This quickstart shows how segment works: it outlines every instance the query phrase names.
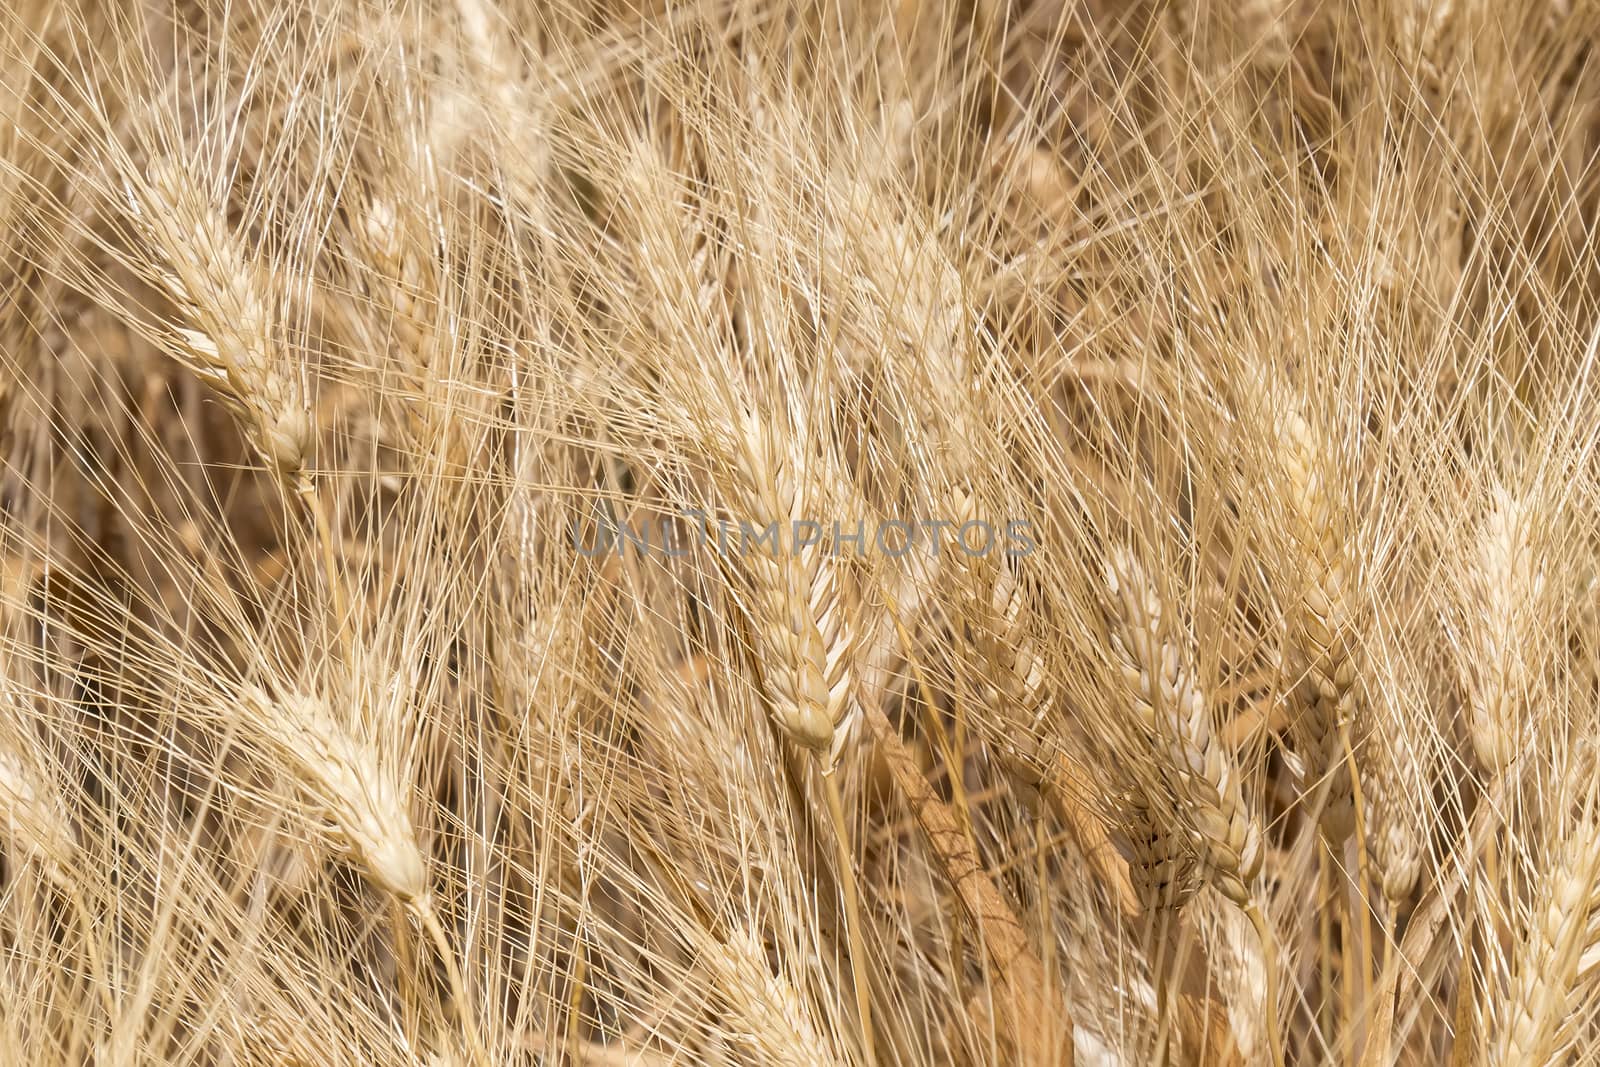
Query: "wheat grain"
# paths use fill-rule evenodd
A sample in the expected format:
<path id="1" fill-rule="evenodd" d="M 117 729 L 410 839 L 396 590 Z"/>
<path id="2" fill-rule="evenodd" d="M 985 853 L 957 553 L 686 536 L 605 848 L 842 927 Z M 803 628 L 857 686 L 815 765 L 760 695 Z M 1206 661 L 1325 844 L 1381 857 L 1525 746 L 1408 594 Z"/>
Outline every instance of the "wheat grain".
<path id="1" fill-rule="evenodd" d="M 418 251 L 414 229 L 404 225 L 399 215 L 400 207 L 391 199 L 374 199 L 369 204 L 361 231 L 370 248 L 371 261 L 377 276 L 390 291 L 392 316 L 388 321 L 393 332 L 393 354 L 401 365 L 409 370 L 414 389 L 426 384 L 435 358 L 437 334 L 432 322 L 436 314 L 428 295 L 437 292 L 438 285 L 425 269 Z M 418 407 L 425 410 L 427 404 L 419 402 Z"/>
<path id="2" fill-rule="evenodd" d="M 324 818 L 347 855 L 377 887 L 392 895 L 415 918 L 444 961 L 453 993 L 467 1017 L 464 1029 L 479 1067 L 487 1067 L 489 1061 L 450 940 L 436 914 L 429 888 L 426 866 L 401 782 L 382 762 L 373 747 L 362 743 L 336 721 L 326 701 L 308 694 L 292 694 L 276 700 L 258 687 L 242 692 L 240 698 L 263 741 L 281 763 L 296 772 L 299 787 L 313 811 Z"/>

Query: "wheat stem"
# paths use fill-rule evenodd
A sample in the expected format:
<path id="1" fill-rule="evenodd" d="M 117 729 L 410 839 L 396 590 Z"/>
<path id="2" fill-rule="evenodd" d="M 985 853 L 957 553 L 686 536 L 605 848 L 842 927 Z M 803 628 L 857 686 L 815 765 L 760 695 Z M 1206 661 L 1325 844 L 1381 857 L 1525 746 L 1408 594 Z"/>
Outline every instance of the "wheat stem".
<path id="1" fill-rule="evenodd" d="M 452 996 L 458 1006 L 457 1014 L 477 1067 L 493 1067 L 481 1037 L 475 1011 L 450 941 L 438 919 L 429 897 L 423 896 L 410 900 L 407 905 L 422 927 L 444 965 Z"/>
<path id="2" fill-rule="evenodd" d="M 1256 931 L 1262 951 L 1265 970 L 1265 1026 L 1267 1030 L 1273 1067 L 1283 1067 L 1286 1062 L 1282 1042 L 1278 1009 L 1276 948 L 1268 920 L 1258 904 L 1252 900 L 1243 909 Z"/>
<path id="3" fill-rule="evenodd" d="M 1361 926 L 1362 961 L 1359 976 L 1363 998 L 1370 993 L 1373 980 L 1373 959 L 1374 947 L 1371 918 L 1374 899 L 1373 895 L 1366 832 L 1366 809 L 1364 803 L 1361 778 L 1350 738 L 1348 724 L 1341 724 L 1339 730 L 1340 749 L 1350 777 L 1354 841 L 1357 863 L 1359 898 L 1355 906 Z"/>
<path id="4" fill-rule="evenodd" d="M 825 772 L 822 776 L 825 797 L 839 854 L 841 881 L 850 947 L 850 956 L 857 1011 L 867 1063 L 877 1063 L 876 1043 L 871 1010 L 871 991 L 866 964 L 866 950 L 853 851 L 849 844 L 850 837 L 842 803 L 841 792 L 836 774 Z"/>
<path id="5" fill-rule="evenodd" d="M 311 517 L 316 538 L 320 549 L 325 585 L 328 593 L 330 625 L 333 637 L 342 655 L 342 663 L 353 664 L 350 606 L 342 571 L 336 557 L 334 531 L 326 510 L 314 485 L 308 482 L 297 490 L 297 494 Z"/>

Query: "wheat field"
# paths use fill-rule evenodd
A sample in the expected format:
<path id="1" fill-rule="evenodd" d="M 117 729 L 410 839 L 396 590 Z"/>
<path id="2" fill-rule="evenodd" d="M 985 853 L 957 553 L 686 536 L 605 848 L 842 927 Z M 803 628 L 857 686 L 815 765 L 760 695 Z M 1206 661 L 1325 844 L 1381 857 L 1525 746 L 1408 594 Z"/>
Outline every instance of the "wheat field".
<path id="1" fill-rule="evenodd" d="M 1590 0 L 823 0 L 8 0 L 0 36 L 0 1067 L 500 1067 L 504 1065 L 1527 1065 L 1600 1063 L 1600 6 Z"/>

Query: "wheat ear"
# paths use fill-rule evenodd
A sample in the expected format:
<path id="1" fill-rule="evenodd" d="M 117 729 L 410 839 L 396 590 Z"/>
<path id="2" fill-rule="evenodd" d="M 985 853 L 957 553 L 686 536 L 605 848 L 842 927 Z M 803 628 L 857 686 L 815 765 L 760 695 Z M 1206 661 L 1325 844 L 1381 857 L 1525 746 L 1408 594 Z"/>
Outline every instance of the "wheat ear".
<path id="1" fill-rule="evenodd" d="M 267 283 L 224 218 L 212 206 L 180 163 L 165 156 L 150 161 L 142 190 L 131 197 L 132 215 L 160 258 L 159 281 L 179 312 L 177 359 L 199 376 L 232 414 L 248 440 L 284 488 L 297 498 L 311 519 L 321 550 L 336 635 L 344 642 L 348 603 L 336 564 L 333 530 L 307 469 L 314 434 L 309 403 L 283 341 L 276 314 L 266 297 Z"/>
<path id="2" fill-rule="evenodd" d="M 290 487 L 304 488 L 312 434 L 309 407 L 292 368 L 284 357 L 276 316 L 265 295 L 267 285 L 241 246 L 238 237 L 202 195 L 180 163 L 163 157 L 150 161 L 146 176 L 147 196 L 134 196 L 132 213 L 163 259 L 159 280 L 183 317 L 177 333 L 182 361 L 201 377 L 235 416 L 253 446 L 274 473 Z"/>
<path id="3" fill-rule="evenodd" d="M 1050 717 L 1059 695 L 1052 686 L 1030 620 L 1031 613 L 1021 580 L 1020 560 L 958 551 L 945 554 L 967 586 L 969 611 L 964 615 L 985 671 L 979 688 L 985 714 L 977 719 L 1005 770 L 1030 794 L 1042 795 L 1071 832 L 1105 886 L 1129 915 L 1138 911 L 1138 894 L 1101 818 L 1079 799 L 1085 777 L 1076 766 Z M 950 514 L 963 524 L 986 519 L 971 492 L 955 493 Z"/>
<path id="4" fill-rule="evenodd" d="M 1320 825 L 1327 839 L 1336 845 L 1349 837 L 1355 826 L 1352 772 L 1344 752 L 1356 720 L 1360 695 L 1352 638 L 1354 613 L 1348 594 L 1344 548 L 1337 536 L 1338 529 L 1318 439 L 1312 427 L 1298 411 L 1284 413 L 1280 441 L 1288 501 L 1290 536 L 1302 569 L 1299 603 L 1291 614 L 1289 652 L 1290 675 L 1300 680 L 1303 707 L 1290 726 L 1305 764 L 1304 779 L 1324 789 Z"/>
<path id="5" fill-rule="evenodd" d="M 361 231 L 378 284 L 384 289 L 389 335 L 389 353 L 403 373 L 407 393 L 404 407 L 414 448 L 431 448 L 441 421 L 439 408 L 430 395 L 430 386 L 438 371 L 439 334 L 435 326 L 440 310 L 432 304 L 440 289 L 426 245 L 419 246 L 416 228 L 408 229 L 401 218 L 399 206 L 392 200 L 377 197 L 368 203 Z"/>
<path id="6" fill-rule="evenodd" d="M 1277 441 L 1287 507 L 1288 539 L 1296 568 L 1298 597 L 1289 610 L 1285 664 L 1298 685 L 1299 709 L 1290 722 L 1290 734 L 1304 764 L 1301 772 L 1302 792 L 1311 798 L 1326 849 L 1323 870 L 1331 886 L 1334 880 L 1338 849 L 1355 834 L 1359 899 L 1372 901 L 1364 790 L 1356 763 L 1357 729 L 1365 720 L 1364 695 L 1356 642 L 1357 610 L 1350 588 L 1349 549 L 1342 536 L 1343 524 L 1331 487 L 1330 443 L 1292 401 L 1280 415 Z M 1370 955 L 1373 944 L 1370 908 L 1359 905 L 1360 943 Z M 1358 973 L 1366 980 L 1372 971 L 1370 956 Z"/>
<path id="7" fill-rule="evenodd" d="M 114 1001 L 107 983 L 112 978 L 104 963 L 96 933 L 96 922 L 77 880 L 72 873 L 72 864 L 79 851 L 79 842 L 66 806 L 56 789 L 43 777 L 9 753 L 0 753 L 0 816 L 4 817 L 6 843 L 13 856 L 33 861 L 48 882 L 68 900 L 81 927 L 87 961 L 93 973 L 101 978 L 99 989 L 101 1005 L 109 1021 L 116 1018 Z"/>
<path id="8" fill-rule="evenodd" d="M 852 234 L 862 243 L 855 260 L 867 289 L 879 298 L 862 308 L 869 320 L 856 324 L 868 337 L 891 338 L 919 353 L 914 365 L 923 378 L 905 392 L 920 422 L 938 433 L 937 448 L 953 471 L 980 470 L 988 463 L 976 443 L 988 432 L 973 412 L 973 398 L 983 385 L 962 345 L 966 302 L 960 273 L 931 230 L 899 218 L 882 183 L 853 177 L 841 191 L 839 202 L 852 205 Z M 1029 611 L 1015 560 L 958 551 L 940 554 L 966 583 L 964 612 L 986 672 L 980 693 L 986 715 L 979 717 L 1003 766 L 1027 791 L 1043 795 L 1074 834 L 1099 876 L 1126 911 L 1132 909 L 1135 894 L 1127 871 L 1098 815 L 1078 801 L 1082 780 L 1048 718 L 1055 699 L 1029 620 Z M 965 481 L 943 496 L 946 513 L 959 524 L 990 519 Z"/>
<path id="9" fill-rule="evenodd" d="M 273 755 L 294 771 L 301 791 L 313 810 L 323 817 L 345 854 L 373 884 L 392 896 L 417 922 L 442 958 L 476 1063 L 485 1067 L 490 1063 L 454 951 L 433 907 L 424 860 L 402 787 L 370 746 L 362 743 L 336 721 L 324 700 L 299 693 L 276 701 L 262 690 L 250 689 L 242 697 Z"/>
<path id="10" fill-rule="evenodd" d="M 773 975 L 761 939 L 751 930 L 740 928 L 732 931 L 724 941 L 710 940 L 709 963 L 719 976 L 718 987 L 729 1001 L 729 1007 L 744 1025 L 741 1031 L 764 1062 L 779 1067 L 822 1067 L 827 1061 L 819 1051 L 827 1047 L 809 1019 L 798 989 L 781 973 Z"/>
<path id="11" fill-rule="evenodd" d="M 974 412 L 974 400 L 985 388 L 963 345 L 967 303 L 960 272 L 929 227 L 901 220 L 883 183 L 852 177 L 841 190 L 840 203 L 852 205 L 851 232 L 861 243 L 853 259 L 867 290 L 878 298 L 861 307 L 866 320 L 854 325 L 869 337 L 891 339 L 918 352 L 913 365 L 921 379 L 907 384 L 906 395 L 920 424 L 937 435 L 935 448 L 952 471 L 980 470 L 989 463 L 978 445 L 990 431 Z M 1048 718 L 1054 698 L 1029 621 L 1029 613 L 1015 560 L 958 551 L 940 554 L 966 583 L 967 603 L 961 617 L 970 625 L 986 674 L 980 693 L 987 716 L 979 716 L 979 726 L 993 726 L 988 738 L 1006 770 L 1030 792 L 1043 794 L 1074 834 L 1101 878 L 1126 909 L 1133 895 L 1128 876 L 1098 816 L 1076 800 L 1082 783 Z M 990 519 L 965 479 L 941 497 L 947 514 L 959 524 Z M 885 430 L 905 445 L 903 431 L 892 423 Z M 905 371 L 886 361 L 884 370 L 897 375 Z M 841 247 L 841 259 L 853 258 Z"/>
<path id="12" fill-rule="evenodd" d="M 996 748 L 1009 769 L 1028 785 L 1041 790 L 1048 787 L 1057 770 L 1060 747 L 1047 718 L 1053 697 L 1034 636 L 1028 624 L 1028 609 L 1016 561 L 1003 557 L 999 560 L 958 551 L 948 554 L 958 570 L 972 582 L 980 598 L 970 621 L 979 655 L 988 670 L 982 690 L 985 706 L 1005 728 Z M 952 512 L 962 524 L 981 520 L 978 507 L 970 494 L 961 494 Z"/>
<path id="13" fill-rule="evenodd" d="M 1420 875 L 1426 843 L 1424 822 L 1417 798 L 1407 788 L 1408 784 L 1426 781 L 1424 765 L 1408 737 L 1397 737 L 1393 742 L 1393 750 L 1373 748 L 1369 774 L 1363 776 L 1368 851 L 1376 869 L 1378 885 L 1388 905 L 1386 920 L 1391 920 L 1398 909 L 1415 888 Z"/>
<path id="14" fill-rule="evenodd" d="M 1508 1014 L 1497 1033 L 1488 1058 L 1494 1066 L 1552 1063 L 1553 1045 L 1572 1004 L 1574 984 L 1595 912 L 1600 881 L 1600 825 L 1587 813 L 1561 843 L 1556 864 L 1545 882 L 1525 936 L 1516 952 Z"/>
<path id="15" fill-rule="evenodd" d="M 1250 884 L 1262 864 L 1259 824 L 1243 802 L 1235 760 L 1213 728 L 1209 711 L 1188 656 L 1163 615 L 1162 600 L 1137 560 L 1126 551 L 1115 551 L 1105 571 L 1106 595 L 1102 601 L 1117 669 L 1123 678 L 1128 705 L 1142 729 L 1165 758 L 1173 791 L 1192 824 L 1203 876 L 1234 903 L 1244 908 L 1251 899 Z"/>
<path id="16" fill-rule="evenodd" d="M 1175 834 L 1168 829 L 1169 821 L 1157 815 L 1143 789 L 1133 789 L 1118 804 L 1118 824 L 1111 838 L 1127 862 L 1130 881 L 1143 910 L 1148 915 L 1179 911 L 1190 901 L 1201 886 L 1199 867 L 1194 849 L 1183 835 Z"/>
<path id="17" fill-rule="evenodd" d="M 1161 761 L 1157 772 L 1166 782 L 1196 853 L 1197 874 L 1247 914 L 1256 927 L 1267 965 L 1266 1014 L 1274 1064 L 1284 1063 L 1278 1030 L 1273 944 L 1264 916 L 1254 901 L 1251 888 L 1262 862 L 1261 830 L 1256 816 L 1244 805 L 1238 766 L 1214 727 L 1186 640 L 1163 610 L 1163 600 L 1135 555 L 1117 547 L 1105 567 L 1105 589 L 1101 602 L 1115 665 L 1122 678 L 1127 704 L 1142 733 L 1154 746 Z M 1157 879 L 1184 892 L 1187 873 L 1174 855 L 1179 846 L 1159 840 L 1164 828 L 1157 812 L 1145 808 L 1139 828 L 1146 848 L 1142 861 L 1156 860 L 1162 865 L 1141 876 L 1152 883 L 1144 891 L 1155 891 Z"/>
<path id="18" fill-rule="evenodd" d="M 1527 503 L 1498 485 L 1490 493 L 1490 505 L 1477 536 L 1473 564 L 1469 571 L 1471 609 L 1467 615 L 1474 644 L 1466 668 L 1469 735 L 1475 756 L 1486 773 L 1499 774 L 1518 753 L 1525 738 L 1523 693 L 1527 684 L 1528 602 L 1539 595 L 1544 583 L 1529 538 L 1532 517 Z"/>
<path id="19" fill-rule="evenodd" d="M 0 754 L 0 811 L 5 817 L 6 841 L 13 854 L 37 861 L 53 883 L 67 879 L 66 871 L 77 851 L 77 839 L 64 806 L 51 790 L 44 787 L 22 762 L 8 754 Z"/>
<path id="20" fill-rule="evenodd" d="M 745 414 L 737 461 L 738 503 L 751 515 L 778 524 L 778 544 L 773 551 L 745 550 L 741 557 L 754 599 L 750 612 L 768 703 L 775 721 L 787 736 L 819 759 L 825 771 L 835 767 L 853 720 L 851 660 L 856 639 L 841 599 L 836 566 L 825 554 L 820 543 L 785 547 L 784 536 L 806 517 L 806 479 L 819 478 L 820 457 L 809 464 L 800 450 L 783 447 L 754 414 Z"/>
<path id="21" fill-rule="evenodd" d="M 848 826 L 835 770 L 855 717 L 852 698 L 855 637 L 842 600 L 836 567 L 818 544 L 803 544 L 791 532 L 807 517 L 808 486 L 830 486 L 836 475 L 823 455 L 809 455 L 779 441 L 752 412 L 742 416 L 738 442 L 734 448 L 735 498 L 746 514 L 778 525 L 776 544 L 770 552 L 744 550 L 741 555 L 752 603 L 748 612 L 769 714 L 782 732 L 816 759 L 838 851 L 858 1013 L 868 1061 L 876 1056 L 864 931 Z M 803 429 L 794 439 L 805 440 Z"/>

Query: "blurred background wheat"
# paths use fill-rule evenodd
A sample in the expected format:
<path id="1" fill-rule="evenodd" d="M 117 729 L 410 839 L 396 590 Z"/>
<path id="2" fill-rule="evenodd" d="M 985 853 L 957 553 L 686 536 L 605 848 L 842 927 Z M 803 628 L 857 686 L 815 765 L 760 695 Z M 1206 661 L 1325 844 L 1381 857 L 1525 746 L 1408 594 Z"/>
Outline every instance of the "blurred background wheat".
<path id="1" fill-rule="evenodd" d="M 0 37 L 0 1065 L 350 1065 L 1539 1064 L 1600 1062 L 1600 497 L 1596 347 L 1600 321 L 1600 7 L 1589 0 L 1057 0 L 787 4 L 777 0 L 9 0 Z"/>

